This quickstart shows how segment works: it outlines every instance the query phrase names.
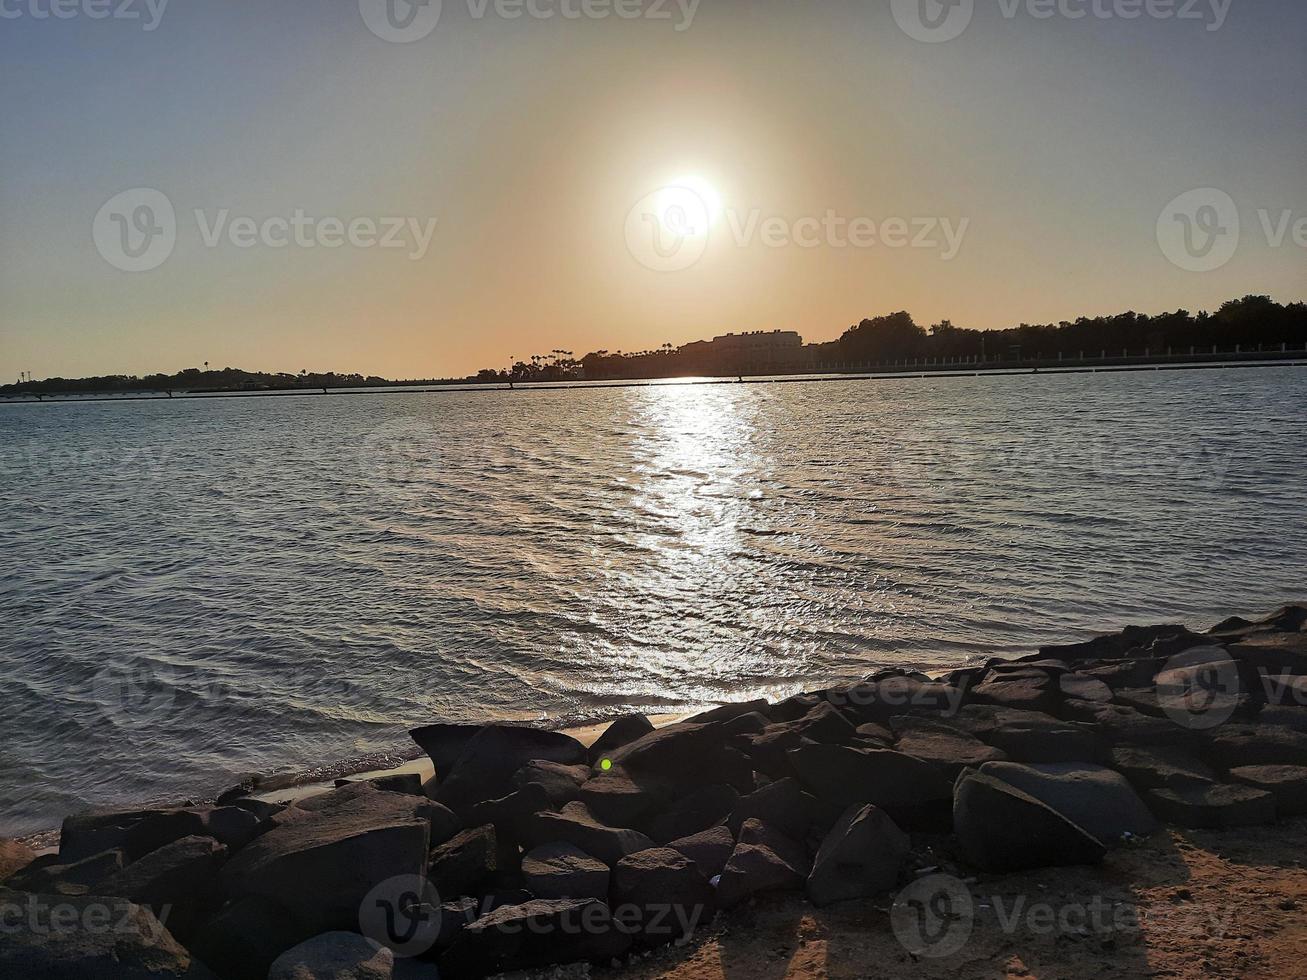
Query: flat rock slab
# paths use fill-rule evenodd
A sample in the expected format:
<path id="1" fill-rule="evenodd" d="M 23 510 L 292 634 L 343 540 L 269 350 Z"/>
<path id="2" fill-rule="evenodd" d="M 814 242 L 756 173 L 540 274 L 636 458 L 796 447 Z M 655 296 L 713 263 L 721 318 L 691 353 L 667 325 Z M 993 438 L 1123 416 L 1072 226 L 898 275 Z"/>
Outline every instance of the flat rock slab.
<path id="1" fill-rule="evenodd" d="M 1266 725 L 1245 725 L 1229 724 L 1213 730 L 1209 737 L 1206 753 L 1213 765 L 1223 769 L 1254 765 L 1282 765 L 1307 766 L 1307 734 L 1289 728 Z"/>
<path id="2" fill-rule="evenodd" d="M 149 909 L 122 899 L 45 895 L 0 889 L 0 906 L 37 911 L 8 917 L 0 949 L 0 975 L 9 979 L 47 978 L 61 980 L 213 980 L 213 975 L 174 939 Z M 54 908 L 70 910 L 59 915 L 65 927 L 59 927 L 49 918 Z"/>
<path id="3" fill-rule="evenodd" d="M 799 780 L 816 798 L 842 808 L 858 803 L 871 803 L 893 812 L 897 808 L 917 808 L 949 798 L 950 786 L 948 778 L 929 762 L 892 750 L 859 749 L 833 745 L 805 745 L 791 751 L 789 757 Z"/>
<path id="4" fill-rule="evenodd" d="M 394 974 L 395 957 L 391 950 L 377 945 L 360 935 L 348 932 L 332 932 L 316 936 L 285 952 L 274 961 L 268 973 L 268 980 L 391 980 Z"/>
<path id="5" fill-rule="evenodd" d="M 684 838 L 670 842 L 667 846 L 681 853 L 692 860 L 707 878 L 711 878 L 721 873 L 737 842 L 727 826 L 718 826 Z"/>
<path id="6" fill-rule="evenodd" d="M 537 900 L 515 905 L 506 905 L 482 916 L 462 929 L 457 940 L 440 958 L 440 976 L 449 978 L 483 976 L 510 970 L 527 969 L 579 961 L 606 962 L 626 952 L 633 942 L 629 931 L 615 923 L 607 904 L 591 899 Z"/>
<path id="7" fill-rule="evenodd" d="M 535 847 L 524 856 L 522 863 L 522 871 L 527 887 L 536 897 L 545 899 L 590 898 L 606 901 L 609 891 L 610 868 L 571 843 L 556 842 Z"/>
<path id="8" fill-rule="evenodd" d="M 1248 785 L 1215 783 L 1178 789 L 1150 789 L 1144 794 L 1146 802 L 1159 818 L 1184 827 L 1217 829 L 1258 825 L 1272 823 L 1276 818 L 1275 798 L 1271 793 Z"/>
<path id="9" fill-rule="evenodd" d="M 1236 767 L 1228 771 L 1231 781 L 1269 792 L 1275 798 L 1277 815 L 1283 817 L 1307 814 L 1307 767 L 1273 765 Z"/>
<path id="10" fill-rule="evenodd" d="M 896 750 L 931 763 L 940 769 L 952 781 L 967 767 L 978 767 L 986 763 L 1007 760 L 1007 754 L 1001 750 L 985 743 L 971 734 L 939 720 L 909 716 L 899 716 L 890 721 L 898 735 Z"/>
<path id="11" fill-rule="evenodd" d="M 568 804 L 559 813 L 547 812 L 536 813 L 530 822 L 529 843 L 536 845 L 561 841 L 573 844 L 586 853 L 592 855 L 611 867 L 628 854 L 655 846 L 653 839 L 633 829 L 611 827 L 601 822 L 579 800 Z"/>
<path id="12" fill-rule="evenodd" d="M 958 779 L 954 797 L 954 818 L 955 832 L 964 853 L 975 866 L 987 871 L 1002 872 L 1049 866 L 1092 864 L 1101 861 L 1106 852 L 1105 846 L 1086 831 L 1039 800 L 993 776 L 970 770 Z"/>
<path id="13" fill-rule="evenodd" d="M 1188 750 L 1169 746 L 1120 746 L 1110 750 L 1109 759 L 1111 767 L 1122 773 L 1137 790 L 1162 789 L 1178 790 L 1191 787 L 1210 785 L 1219 781 L 1219 775 Z"/>
<path id="14" fill-rule="evenodd" d="M 1105 844 L 1113 844 L 1127 835 L 1146 836 L 1157 830 L 1157 822 L 1145 803 L 1122 775 L 1114 770 L 1089 764 L 1073 763 L 1027 765 L 1007 762 L 997 762 L 983 765 L 979 771 L 998 778 L 1046 804 Z"/>
<path id="15" fill-rule="evenodd" d="M 374 887 L 393 877 L 425 874 L 431 826 L 428 820 L 385 806 L 375 811 L 366 799 L 307 816 L 270 831 L 237 853 L 222 870 L 221 880 L 229 897 L 259 895 L 276 902 L 294 914 L 301 923 L 317 932 L 356 928 L 360 904 Z M 412 798 L 371 790 L 375 797 L 404 802 Z"/>
<path id="16" fill-rule="evenodd" d="M 884 812 L 871 805 L 849 807 L 825 838 L 817 854 L 806 883 L 808 898 L 819 907 L 839 901 L 874 895 L 894 888 L 910 849 L 910 840 Z"/>

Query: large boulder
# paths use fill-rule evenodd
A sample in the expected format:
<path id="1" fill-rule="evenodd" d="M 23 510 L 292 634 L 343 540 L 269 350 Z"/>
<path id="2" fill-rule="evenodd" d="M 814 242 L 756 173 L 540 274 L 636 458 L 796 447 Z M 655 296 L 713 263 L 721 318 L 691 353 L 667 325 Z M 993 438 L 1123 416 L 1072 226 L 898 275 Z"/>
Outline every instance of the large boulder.
<path id="1" fill-rule="evenodd" d="M 1172 746 L 1119 746 L 1109 751 L 1110 766 L 1121 773 L 1140 792 L 1152 789 L 1182 789 L 1210 785 L 1220 781 L 1217 773 L 1185 749 Z"/>
<path id="2" fill-rule="evenodd" d="M 590 898 L 606 901 L 609 891 L 610 868 L 574 845 L 563 841 L 539 846 L 526 853 L 522 862 L 522 874 L 527 887 L 536 897 L 545 899 Z"/>
<path id="3" fill-rule="evenodd" d="M 824 839 L 807 880 L 807 893 L 810 900 L 819 907 L 839 901 L 877 894 L 894 888 L 910 849 L 910 840 L 882 810 L 870 805 L 853 805 L 848 808 Z"/>
<path id="4" fill-rule="evenodd" d="M 766 699 L 755 699 L 745 702 L 732 702 L 719 705 L 690 717 L 687 721 L 694 724 L 717 723 L 728 723 L 747 714 L 758 713 L 766 713 L 771 706 Z"/>
<path id="5" fill-rule="evenodd" d="M 666 807 L 655 813 L 646 815 L 637 825 L 656 841 L 663 843 L 695 833 L 720 823 L 731 813 L 739 796 L 733 787 L 723 784 L 711 784 L 699 788 L 671 801 Z"/>
<path id="6" fill-rule="evenodd" d="M 153 850 L 184 837 L 205 834 L 204 810 L 197 808 L 168 808 L 164 809 L 94 809 L 71 815 L 63 821 L 60 842 L 60 858 L 62 863 L 69 864 L 111 849 L 123 848 L 129 861 L 136 860 Z"/>
<path id="7" fill-rule="evenodd" d="M 23 912 L 19 915 L 7 914 L 0 949 L 0 976 L 17 980 L 169 980 L 213 980 L 213 975 L 179 944 L 149 909 L 121 899 L 85 896 L 62 896 L 20 892 L 0 888 L 0 907 Z"/>
<path id="8" fill-rule="evenodd" d="M 895 820 L 911 827 L 925 827 L 939 819 L 938 811 L 946 816 L 950 792 L 949 780 L 935 765 L 904 753 L 891 750 L 863 749 L 841 746 L 812 744 L 790 751 L 791 763 L 801 782 L 819 800 L 843 809 L 856 803 L 871 803 L 888 811 Z"/>
<path id="9" fill-rule="evenodd" d="M 286 908 L 264 897 L 252 896 L 228 904 L 203 924 L 188 943 L 188 948 L 216 973 L 225 978 L 265 978 L 271 966 L 280 954 L 312 936 L 316 931 L 299 923 Z"/>
<path id="10" fill-rule="evenodd" d="M 170 931 L 183 940 L 188 939 L 197 924 L 220 904 L 219 871 L 227 857 L 228 848 L 207 837 L 186 837 L 162 847 L 97 883 L 97 892 L 126 898 L 138 904 L 147 905 L 167 922 Z"/>
<path id="11" fill-rule="evenodd" d="M 800 848 L 795 843 L 779 841 L 772 835 L 757 833 L 757 821 L 749 820 L 744 824 L 749 831 L 747 840 L 743 837 L 732 852 L 720 876 L 717 888 L 717 902 L 721 908 L 731 908 L 759 893 L 801 889 L 810 870 L 809 862 L 796 860 Z"/>
<path id="12" fill-rule="evenodd" d="M 696 864 L 705 877 L 711 878 L 720 874 L 736 845 L 736 841 L 730 829 L 725 826 L 717 826 L 693 835 L 670 842 L 667 846 L 686 856 Z"/>
<path id="13" fill-rule="evenodd" d="M 1281 817 L 1307 815 L 1307 767 L 1275 765 L 1266 766 L 1254 765 L 1237 767 L 1228 770 L 1231 781 L 1268 792 L 1274 797 L 1277 815 Z"/>
<path id="14" fill-rule="evenodd" d="M 526 839 L 528 822 L 535 813 L 552 808 L 550 796 L 544 787 L 536 783 L 529 783 L 502 798 L 477 804 L 467 809 L 464 823 L 470 828 L 489 824 L 494 826 L 501 839 L 519 841 Z"/>
<path id="15" fill-rule="evenodd" d="M 431 852 L 428 871 L 429 878 L 439 894 L 454 896 L 472 893 L 490 876 L 500 869 L 500 846 L 495 827 L 491 824 L 463 831 Z"/>
<path id="16" fill-rule="evenodd" d="M 409 735 L 421 749 L 432 760 L 438 781 L 447 777 L 455 761 L 475 735 L 479 733 L 484 726 L 467 724 L 446 724 L 442 723 L 425 726 L 412 730 Z"/>
<path id="17" fill-rule="evenodd" d="M 969 767 L 978 767 L 989 762 L 1006 760 L 1007 756 L 1003 751 L 986 744 L 970 733 L 935 718 L 905 715 L 892 718 L 891 725 L 897 736 L 896 750 L 934 764 L 952 781 L 962 770 Z"/>
<path id="18" fill-rule="evenodd" d="M 517 905 L 503 906 L 480 917 L 460 930 L 457 940 L 442 954 L 440 961 L 441 977 L 481 977 L 507 971 L 581 961 L 606 962 L 626 952 L 631 946 L 631 936 L 614 922 L 607 904 L 593 899 L 536 899 Z"/>
<path id="19" fill-rule="evenodd" d="M 623 767 L 634 776 L 658 780 L 668 785 L 682 786 L 734 781 L 722 778 L 723 757 L 727 750 L 715 724 L 680 723 L 659 728 L 614 751 L 610 756 L 613 765 Z"/>
<path id="20" fill-rule="evenodd" d="M 1127 835 L 1146 836 L 1157 830 L 1157 823 L 1146 805 L 1124 777 L 1114 770 L 1082 763 L 1042 764 L 1028 765 L 1006 762 L 994 762 L 980 767 L 980 772 L 997 778 L 1044 803 L 1105 844 L 1111 845 Z"/>
<path id="21" fill-rule="evenodd" d="M 265 834 L 236 854 L 222 870 L 221 879 L 229 897 L 261 896 L 282 905 L 314 933 L 356 929 L 360 904 L 373 888 L 390 878 L 425 874 L 432 823 L 411 808 L 408 801 L 421 805 L 422 800 L 373 790 L 363 786 L 338 790 L 333 795 L 356 791 L 366 795 L 323 807 Z"/>
<path id="22" fill-rule="evenodd" d="M 645 815 L 664 808 L 675 795 L 675 788 L 661 779 L 644 774 L 629 772 L 624 766 L 616 766 L 591 778 L 580 788 L 579 799 L 596 816 L 613 826 L 636 826 Z"/>
<path id="23" fill-rule="evenodd" d="M 974 703 L 989 704 L 1004 708 L 1054 713 L 1063 697 L 1055 675 L 1049 671 L 1027 668 L 1019 670 L 999 672 L 992 671 L 983 682 L 969 692 L 969 701 Z"/>
<path id="24" fill-rule="evenodd" d="M 125 853 L 122 849 L 114 849 L 67 864 L 51 863 L 36 861 L 10 879 L 8 883 L 11 887 L 27 891 L 67 894 L 87 894 L 97 892 L 100 882 L 122 870 L 127 865 Z"/>
<path id="25" fill-rule="evenodd" d="M 549 799 L 549 809 L 559 809 L 567 803 L 579 798 L 582 785 L 590 778 L 591 772 L 588 767 L 580 765 L 565 765 L 545 760 L 533 760 L 519 769 L 513 776 L 513 785 L 520 789 L 532 783 L 542 787 Z"/>
<path id="26" fill-rule="evenodd" d="M 992 872 L 1005 872 L 1045 866 L 1091 864 L 1101 861 L 1106 852 L 1105 846 L 1081 827 L 1035 798 L 993 776 L 976 771 L 966 771 L 959 777 L 954 794 L 954 829 L 964 855 L 975 867 Z"/>
<path id="27" fill-rule="evenodd" d="M 528 843 L 535 846 L 560 841 L 570 843 L 599 859 L 611 867 L 628 854 L 655 846 L 655 842 L 644 834 L 629 828 L 615 828 L 602 823 L 579 800 L 568 804 L 558 813 L 542 812 L 535 815 L 530 823 Z"/>
<path id="28" fill-rule="evenodd" d="M 513 776 L 528 762 L 543 760 L 569 765 L 584 764 L 587 757 L 586 749 L 579 741 L 565 734 L 529 728 L 497 725 L 489 725 L 484 727 L 466 743 L 450 769 L 448 776 L 442 776 L 433 795 L 434 799 L 458 813 L 482 801 L 501 798 L 513 791 Z"/>
<path id="29" fill-rule="evenodd" d="M 654 726 L 644 714 L 634 713 L 619 718 L 612 722 L 598 738 L 591 745 L 588 752 L 590 765 L 598 765 L 614 751 L 654 731 Z"/>
<path id="30" fill-rule="evenodd" d="M 356 933 L 338 931 L 326 933 L 311 938 L 280 955 L 273 963 L 267 975 L 267 980 L 392 980 L 396 958 L 390 949 L 376 944 Z"/>
<path id="31" fill-rule="evenodd" d="M 629 915 L 638 923 L 637 942 L 641 945 L 657 945 L 667 943 L 690 934 L 701 923 L 711 918 L 716 900 L 715 890 L 695 862 L 678 851 L 670 848 L 654 848 L 627 855 L 613 869 L 612 904 L 622 917 Z"/>
<path id="32" fill-rule="evenodd" d="M 797 778 L 790 777 L 775 781 L 737 800 L 730 814 L 728 822 L 731 832 L 737 834 L 745 820 L 756 818 L 795 839 L 804 839 L 815 824 L 824 830 L 838 817 L 839 810 L 822 803 L 805 791 Z"/>
<path id="33" fill-rule="evenodd" d="M 1276 818 L 1275 797 L 1269 792 L 1249 785 L 1215 783 L 1203 785 L 1190 785 L 1178 789 L 1162 788 L 1147 790 L 1144 795 L 1146 802 L 1159 818 L 1183 827 L 1217 829 L 1250 826 L 1272 823 Z"/>
<path id="34" fill-rule="evenodd" d="M 1307 766 L 1307 734 L 1288 728 L 1265 725 L 1249 725 L 1229 724 L 1216 729 L 1210 734 L 1205 754 L 1212 764 L 1222 769 L 1244 766 L 1277 765 Z"/>

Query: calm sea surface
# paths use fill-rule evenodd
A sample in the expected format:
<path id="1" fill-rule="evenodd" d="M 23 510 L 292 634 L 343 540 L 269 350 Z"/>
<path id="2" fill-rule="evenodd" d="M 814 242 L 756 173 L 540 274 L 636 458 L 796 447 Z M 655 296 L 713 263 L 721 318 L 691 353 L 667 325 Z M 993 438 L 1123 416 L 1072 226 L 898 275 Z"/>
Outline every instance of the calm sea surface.
<path id="1" fill-rule="evenodd" d="M 41 830 L 80 806 L 205 794 L 250 771 L 298 770 L 406 746 L 405 727 L 434 720 L 545 719 L 568 724 L 633 710 L 676 711 L 719 700 L 788 693 L 894 664 L 931 667 L 1014 653 L 1139 621 L 1182 620 L 1198 626 L 1307 597 L 1307 370 L 1276 369 L 822 383 L 0 406 L 0 834 Z"/>

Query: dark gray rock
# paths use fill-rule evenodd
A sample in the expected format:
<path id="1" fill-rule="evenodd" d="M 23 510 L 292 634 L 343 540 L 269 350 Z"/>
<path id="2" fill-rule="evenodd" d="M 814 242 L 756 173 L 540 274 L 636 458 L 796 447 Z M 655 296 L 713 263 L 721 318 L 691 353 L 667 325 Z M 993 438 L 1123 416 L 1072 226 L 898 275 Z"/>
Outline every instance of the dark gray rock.
<path id="1" fill-rule="evenodd" d="M 731 832 L 738 835 L 741 826 L 747 819 L 756 818 L 795 839 L 804 839 L 815 826 L 824 831 L 839 815 L 839 809 L 822 803 L 804 790 L 796 778 L 791 777 L 774 781 L 751 794 L 738 798 L 727 822 Z"/>
<path id="2" fill-rule="evenodd" d="M 130 860 L 135 860 L 152 850 L 178 839 L 205 833 L 203 816 L 200 810 L 172 809 L 93 809 L 69 816 L 63 821 L 60 844 L 61 863 L 70 864 L 107 850 L 122 848 Z"/>
<path id="3" fill-rule="evenodd" d="M 1000 673 L 991 672 L 984 681 L 969 692 L 969 701 L 973 703 L 989 704 L 1003 708 L 1054 713 L 1063 697 L 1055 676 L 1047 671 L 1027 669 Z"/>
<path id="4" fill-rule="evenodd" d="M 730 722 L 744 715 L 752 713 L 759 713 L 766 714 L 771 707 L 767 699 L 755 699 L 747 702 L 735 702 L 720 705 L 714 708 L 703 711 L 687 719 L 688 723 L 698 724 Z"/>
<path id="5" fill-rule="evenodd" d="M 848 808 L 825 838 L 814 861 L 806 886 L 809 899 L 819 907 L 839 901 L 879 894 L 894 888 L 910 850 L 910 840 L 882 810 L 870 805 L 855 805 Z"/>
<path id="6" fill-rule="evenodd" d="M 213 808 L 203 815 L 205 833 L 232 851 L 238 850 L 257 837 L 260 831 L 261 823 L 260 818 L 250 810 L 235 806 Z"/>
<path id="7" fill-rule="evenodd" d="M 1040 712 L 996 707 L 992 705 L 968 704 L 951 722 L 1006 753 L 1011 761 L 1034 763 L 1075 762 L 1094 762 L 1098 753 L 1098 744 L 1092 727 L 1074 722 L 1067 722 Z"/>
<path id="8" fill-rule="evenodd" d="M 809 868 L 786 859 L 764 843 L 749 843 L 741 841 L 734 849 L 721 874 L 717 888 L 717 903 L 720 908 L 731 908 L 759 893 L 802 889 Z"/>
<path id="9" fill-rule="evenodd" d="M 980 772 L 995 777 L 1043 802 L 1104 844 L 1110 845 L 1119 841 L 1126 835 L 1146 836 L 1157 830 L 1157 823 L 1145 803 L 1121 774 L 1111 769 L 1084 763 L 1038 764 L 1030 765 L 996 761 L 980 767 Z"/>
<path id="10" fill-rule="evenodd" d="M 559 842 L 536 847 L 523 856 L 522 871 L 527 888 L 537 897 L 545 899 L 590 898 L 606 901 L 609 893 L 610 868 L 606 865 L 570 843 Z"/>
<path id="11" fill-rule="evenodd" d="M 525 840 L 528 835 L 528 823 L 535 813 L 552 808 L 552 801 L 544 787 L 534 783 L 529 783 L 502 799 L 487 801 L 469 808 L 464 822 L 466 826 L 475 827 L 492 824 L 500 838 L 519 842 Z"/>
<path id="12" fill-rule="evenodd" d="M 457 813 L 485 800 L 502 798 L 514 790 L 513 777 L 528 761 L 545 760 L 568 765 L 585 764 L 587 756 L 586 748 L 573 737 L 561 733 L 518 727 L 493 725 L 484 727 L 466 743 L 446 777 L 441 778 L 433 798 Z"/>
<path id="13" fill-rule="evenodd" d="M 253 814 L 262 825 L 279 813 L 285 809 L 286 804 L 270 802 L 258 799 L 245 797 L 232 800 L 229 805 L 245 810 Z"/>
<path id="14" fill-rule="evenodd" d="M 182 941 L 188 940 L 198 923 L 220 905 L 219 872 L 227 857 L 228 849 L 210 837 L 185 837 L 159 848 L 99 882 L 95 889 L 105 894 L 126 898 L 137 904 L 147 905 L 166 922 L 170 931 Z"/>
<path id="15" fill-rule="evenodd" d="M 479 733 L 483 726 L 462 724 L 434 724 L 412 730 L 409 735 L 421 749 L 433 761 L 437 780 L 443 780 L 449 773 L 455 761 L 475 735 Z"/>
<path id="16" fill-rule="evenodd" d="M 503 907 L 482 916 L 462 929 L 457 940 L 441 955 L 440 964 L 441 977 L 482 977 L 511 970 L 531 969 L 554 964 L 587 961 L 605 963 L 627 951 L 631 945 L 631 936 L 614 922 L 607 904 L 593 899 L 537 899 L 520 905 Z"/>
<path id="17" fill-rule="evenodd" d="M 712 918 L 716 901 L 716 891 L 694 861 L 673 848 L 655 848 L 634 853 L 620 860 L 613 870 L 612 906 L 631 916 L 638 925 L 634 940 L 641 946 L 662 945 L 691 934 L 698 925 Z M 640 914 L 636 917 L 631 909 L 638 909 Z"/>
<path id="18" fill-rule="evenodd" d="M 975 771 L 968 771 L 959 776 L 954 795 L 954 823 L 956 836 L 968 861 L 980 869 L 998 873 L 1047 866 L 1091 864 L 1101 861 L 1106 852 L 1104 845 L 1086 831 L 1037 799 L 994 777 Z"/>
<path id="19" fill-rule="evenodd" d="M 735 789 L 727 785 L 716 784 L 705 786 L 672 800 L 667 806 L 641 820 L 638 826 L 654 840 L 660 843 L 687 836 L 711 827 L 725 820 L 732 811 L 739 796 Z"/>
<path id="20" fill-rule="evenodd" d="M 1103 703 L 1111 702 L 1113 698 L 1113 690 L 1100 678 L 1084 673 L 1072 672 L 1063 674 L 1057 680 L 1057 686 L 1063 698 L 1068 698 Z"/>
<path id="21" fill-rule="evenodd" d="M 120 848 L 101 853 L 69 864 L 54 864 L 35 862 L 9 880 L 8 886 L 26 891 L 77 894 L 79 888 L 85 889 L 84 894 L 93 893 L 102 881 L 126 867 L 126 853 Z"/>
<path id="22" fill-rule="evenodd" d="M 1276 818 L 1275 798 L 1271 793 L 1248 785 L 1215 783 L 1204 785 L 1192 785 L 1177 789 L 1162 788 L 1146 790 L 1144 794 L 1145 801 L 1160 819 L 1185 827 L 1214 829 L 1271 824 Z"/>
<path id="23" fill-rule="evenodd" d="M 1275 798 L 1276 812 L 1279 817 L 1307 815 L 1307 767 L 1275 765 L 1265 766 L 1254 765 L 1231 768 L 1229 772 L 1230 781 L 1268 792 Z"/>
<path id="24" fill-rule="evenodd" d="M 639 773 L 632 773 L 621 765 L 592 777 L 580 789 L 579 799 L 595 816 L 612 826 L 634 827 L 646 816 L 665 807 L 676 793 L 674 786 L 659 778 Z"/>
<path id="25" fill-rule="evenodd" d="M 1210 732 L 1205 752 L 1207 759 L 1221 770 L 1242 766 L 1279 765 L 1307 766 L 1307 733 L 1266 725 L 1248 725 L 1228 724 Z"/>
<path id="26" fill-rule="evenodd" d="M 591 777 L 591 770 L 586 766 L 576 765 L 570 766 L 543 760 L 528 762 L 514 774 L 513 785 L 519 789 L 531 783 L 540 785 L 549 797 L 549 809 L 559 809 L 567 803 L 579 798 L 581 786 Z"/>
<path id="27" fill-rule="evenodd" d="M 431 830 L 430 820 L 416 815 L 414 805 L 425 806 L 426 800 L 382 792 L 363 785 L 338 790 L 329 795 L 360 793 L 358 798 L 340 798 L 264 834 L 233 856 L 220 874 L 227 894 L 234 899 L 258 895 L 284 906 L 314 933 L 357 928 L 358 908 L 372 887 L 399 875 L 424 875 Z"/>
<path id="28" fill-rule="evenodd" d="M 227 905 L 202 925 L 189 943 L 189 947 L 201 961 L 223 978 L 265 978 L 271 965 L 280 954 L 314 935 L 314 930 L 299 923 L 286 908 L 265 898 L 255 896 L 242 899 Z"/>
<path id="29" fill-rule="evenodd" d="M 495 826 L 487 825 L 460 832 L 431 852 L 428 873 L 429 879 L 441 895 L 461 895 L 474 893 L 481 883 L 500 868 L 500 848 Z"/>
<path id="30" fill-rule="evenodd" d="M 1218 774 L 1186 749 L 1172 746 L 1145 747 L 1141 746 L 1118 746 L 1109 752 L 1109 764 L 1123 775 L 1140 792 L 1150 789 L 1181 789 L 1210 785 L 1219 781 Z"/>
<path id="31" fill-rule="evenodd" d="M 267 975 L 267 980 L 392 980 L 395 963 L 394 953 L 387 947 L 377 945 L 357 933 L 339 931 L 321 934 L 303 942 L 279 956 L 272 965 Z"/>
<path id="32" fill-rule="evenodd" d="M 717 826 L 693 835 L 670 842 L 667 846 L 686 856 L 696 864 L 705 877 L 711 878 L 721 873 L 737 842 L 727 826 Z"/>
<path id="33" fill-rule="evenodd" d="M 801 783 L 819 800 L 843 809 L 855 803 L 872 803 L 888 811 L 895 820 L 910 827 L 923 826 L 935 818 L 931 811 L 936 808 L 946 809 L 952 793 L 948 778 L 933 764 L 903 753 L 890 750 L 860 749 L 830 745 L 806 745 L 790 752 L 791 763 Z"/>
<path id="34" fill-rule="evenodd" d="M 646 735 L 654 730 L 654 726 L 644 714 L 634 713 L 619 718 L 611 723 L 589 748 L 588 759 L 592 766 L 597 765 L 612 752 Z"/>
<path id="35" fill-rule="evenodd" d="M 628 854 L 655 846 L 655 842 L 641 832 L 628 828 L 615 828 L 602 823 L 580 801 L 573 801 L 557 813 L 545 812 L 536 814 L 530 823 L 529 843 L 534 846 L 560 841 L 571 843 L 602 861 L 611 867 Z"/>
<path id="36" fill-rule="evenodd" d="M 0 906 L 31 910 L 19 916 L 6 916 L 6 925 L 0 947 L 0 976 L 22 980 L 211 980 L 214 976 L 180 945 L 150 910 L 121 899 L 33 894 L 0 888 Z M 51 913 L 60 909 L 57 923 Z"/>
<path id="37" fill-rule="evenodd" d="M 963 769 L 1008 759 L 1005 752 L 983 742 L 970 733 L 935 718 L 912 716 L 897 716 L 890 721 L 897 736 L 895 748 L 899 751 L 933 764 L 952 782 Z"/>

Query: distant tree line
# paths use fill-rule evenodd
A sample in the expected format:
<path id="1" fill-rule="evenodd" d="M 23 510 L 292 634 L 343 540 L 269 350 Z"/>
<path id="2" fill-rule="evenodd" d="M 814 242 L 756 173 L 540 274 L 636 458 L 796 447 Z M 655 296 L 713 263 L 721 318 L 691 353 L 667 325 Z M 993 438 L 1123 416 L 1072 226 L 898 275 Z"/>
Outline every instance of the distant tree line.
<path id="1" fill-rule="evenodd" d="M 801 372 L 847 366 L 929 361 L 995 361 L 1117 356 L 1127 351 L 1134 357 L 1218 352 L 1225 354 L 1283 345 L 1296 350 L 1307 348 L 1307 303 L 1279 304 L 1267 296 L 1251 295 L 1224 303 L 1215 313 L 1180 310 L 1151 316 L 1133 312 L 1045 324 L 1022 324 L 1007 329 L 985 330 L 962 328 L 945 319 L 925 329 L 904 311 L 862 320 L 834 341 L 795 347 L 786 363 L 767 363 L 765 373 Z M 173 375 L 123 376 L 27 381 L 0 387 L 0 396 L 88 393 L 247 391 L 365 387 L 473 382 L 501 383 L 653 378 L 708 374 L 756 373 L 762 366 L 743 355 L 738 361 L 723 360 L 722 354 L 704 355 L 701 344 L 679 349 L 667 342 L 657 349 L 631 352 L 598 350 L 577 358 L 573 352 L 560 349 L 514 361 L 508 370 L 484 369 L 471 378 L 395 381 L 373 376 L 302 371 L 296 374 L 189 368 Z"/>

